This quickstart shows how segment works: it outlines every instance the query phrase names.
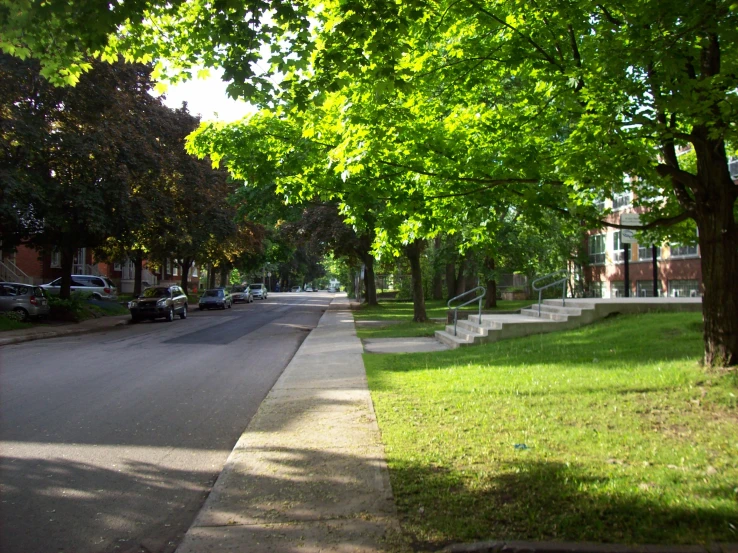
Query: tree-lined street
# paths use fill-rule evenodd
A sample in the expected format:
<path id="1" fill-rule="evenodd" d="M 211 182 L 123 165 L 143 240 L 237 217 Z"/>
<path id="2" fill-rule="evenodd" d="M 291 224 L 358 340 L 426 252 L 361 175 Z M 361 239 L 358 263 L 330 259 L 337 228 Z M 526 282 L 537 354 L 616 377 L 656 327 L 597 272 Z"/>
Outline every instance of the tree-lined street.
<path id="1" fill-rule="evenodd" d="M 3 482 L 0 509 L 0 551 L 48 551 L 173 551 L 206 497 L 233 446 L 261 402 L 308 333 L 316 324 L 331 299 L 325 295 L 281 295 L 254 304 L 238 305 L 227 311 L 191 312 L 187 320 L 147 322 L 111 332 L 6 346 L 0 353 L 0 404 Z"/>

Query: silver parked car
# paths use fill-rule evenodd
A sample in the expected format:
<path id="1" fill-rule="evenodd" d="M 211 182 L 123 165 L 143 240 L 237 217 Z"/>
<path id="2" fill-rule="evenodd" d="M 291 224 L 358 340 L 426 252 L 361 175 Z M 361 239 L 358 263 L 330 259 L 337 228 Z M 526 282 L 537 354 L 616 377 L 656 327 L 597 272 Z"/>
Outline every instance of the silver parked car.
<path id="1" fill-rule="evenodd" d="M 117 289 L 110 279 L 104 276 L 88 275 L 72 275 L 71 292 L 89 295 L 98 300 L 106 299 L 115 300 L 117 297 Z M 48 294 L 59 295 L 61 287 L 61 278 L 58 278 L 48 284 L 40 285 Z"/>
<path id="2" fill-rule="evenodd" d="M 231 297 L 233 303 L 241 302 L 252 303 L 253 301 L 253 297 L 249 286 L 235 285 L 230 290 Z"/>
<path id="3" fill-rule="evenodd" d="M 215 289 L 207 289 L 199 299 L 198 308 L 201 310 L 215 308 L 224 309 L 232 307 L 232 301 L 230 293 L 226 290 L 222 288 Z"/>
<path id="4" fill-rule="evenodd" d="M 260 299 L 264 300 L 268 298 L 268 293 L 267 289 L 263 284 L 259 283 L 255 283 L 250 285 L 251 292 L 254 299 Z"/>
<path id="5" fill-rule="evenodd" d="M 0 282 L 0 311 L 5 312 L 14 312 L 20 320 L 24 321 L 33 318 L 43 317 L 48 315 L 50 311 L 50 306 L 48 300 L 45 296 L 43 291 L 40 287 L 22 283 L 8 282 Z"/>

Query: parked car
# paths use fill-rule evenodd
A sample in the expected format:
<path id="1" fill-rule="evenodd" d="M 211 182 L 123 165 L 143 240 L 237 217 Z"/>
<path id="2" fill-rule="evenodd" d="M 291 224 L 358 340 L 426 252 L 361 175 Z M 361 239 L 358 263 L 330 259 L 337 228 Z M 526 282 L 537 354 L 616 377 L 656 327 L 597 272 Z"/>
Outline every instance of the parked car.
<path id="1" fill-rule="evenodd" d="M 170 322 L 174 320 L 175 315 L 179 315 L 181 319 L 186 319 L 188 310 L 188 300 L 186 294 L 179 286 L 174 285 L 170 286 L 157 286 L 148 288 L 137 298 L 131 301 L 128 306 L 134 323 L 144 319 L 148 319 L 153 320 L 157 318 L 164 318 Z"/>
<path id="2" fill-rule="evenodd" d="M 215 289 L 206 289 L 201 297 L 200 297 L 198 306 L 199 310 L 215 308 L 224 309 L 232 307 L 232 299 L 230 294 L 226 289 L 220 288 Z"/>
<path id="3" fill-rule="evenodd" d="M 305 288 L 305 292 L 312 292 L 314 291 L 312 287 L 313 286 L 308 286 Z"/>
<path id="4" fill-rule="evenodd" d="M 268 296 L 268 292 L 264 284 L 259 283 L 255 283 L 250 285 L 251 292 L 254 299 L 260 299 L 265 300 Z"/>
<path id="5" fill-rule="evenodd" d="M 25 321 L 31 318 L 36 318 L 46 316 L 50 313 L 50 306 L 48 300 L 45 296 L 43 291 L 40 287 L 22 283 L 8 282 L 0 282 L 0 312 L 14 312 L 21 321 Z"/>
<path id="6" fill-rule="evenodd" d="M 301 287 L 299 286 L 295 286 L 291 288 L 291 292 L 301 292 Z"/>
<path id="7" fill-rule="evenodd" d="M 71 275 L 72 280 L 71 287 L 71 292 L 91 295 L 95 299 L 101 300 L 106 299 L 115 300 L 117 297 L 117 288 L 109 278 L 103 276 L 89 275 Z M 49 283 L 41 286 L 48 294 L 59 295 L 61 287 L 61 277 Z"/>
<path id="8" fill-rule="evenodd" d="M 253 296 L 249 286 L 244 286 L 236 285 L 231 288 L 230 292 L 233 303 L 242 302 L 250 303 L 253 302 Z"/>
<path id="9" fill-rule="evenodd" d="M 327 291 L 330 293 L 334 293 L 338 291 L 337 290 L 335 287 L 329 287 Z"/>

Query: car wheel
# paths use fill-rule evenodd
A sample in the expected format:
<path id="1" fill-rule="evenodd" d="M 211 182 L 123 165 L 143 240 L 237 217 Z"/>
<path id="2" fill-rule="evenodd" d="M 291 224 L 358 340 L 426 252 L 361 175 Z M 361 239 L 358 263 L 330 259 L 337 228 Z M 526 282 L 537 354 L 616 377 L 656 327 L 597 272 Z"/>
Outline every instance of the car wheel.
<path id="1" fill-rule="evenodd" d="M 137 323 L 141 321 L 141 318 L 138 316 L 132 316 L 131 321 L 133 323 Z"/>
<path id="2" fill-rule="evenodd" d="M 232 308 L 232 302 L 230 302 L 229 301 L 228 306 L 229 309 Z"/>
<path id="3" fill-rule="evenodd" d="M 92 296 L 94 300 L 100 301 L 102 300 L 102 296 L 99 294 L 96 293 Z"/>
<path id="4" fill-rule="evenodd" d="M 170 306 L 168 311 L 166 315 L 166 321 L 168 322 L 172 322 L 174 319 L 174 308 Z"/>
<path id="5" fill-rule="evenodd" d="M 13 309 L 13 311 L 16 315 L 19 321 L 24 322 L 29 320 L 29 316 L 28 312 L 24 309 L 20 307 L 17 307 Z"/>
<path id="6" fill-rule="evenodd" d="M 205 309 L 201 306 L 198 306 L 198 310 L 202 311 Z"/>
<path id="7" fill-rule="evenodd" d="M 181 314 L 179 315 L 182 320 L 186 319 L 187 317 L 188 308 L 186 304 L 185 304 L 183 308 L 183 310 Z"/>

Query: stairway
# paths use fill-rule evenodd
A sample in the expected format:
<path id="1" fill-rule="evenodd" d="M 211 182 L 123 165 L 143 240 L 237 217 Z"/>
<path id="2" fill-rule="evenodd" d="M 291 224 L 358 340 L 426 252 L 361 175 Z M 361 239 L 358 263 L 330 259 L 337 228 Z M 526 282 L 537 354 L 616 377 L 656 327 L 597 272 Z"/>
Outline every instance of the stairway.
<path id="1" fill-rule="evenodd" d="M 476 315 L 470 315 L 470 320 L 458 320 L 456 336 L 452 325 L 447 325 L 445 330 L 435 332 L 436 339 L 454 349 L 460 347 L 531 335 L 571 329 L 588 324 L 616 313 L 642 313 L 650 311 L 701 311 L 701 298 L 616 298 L 614 299 L 567 299 L 564 307 L 561 300 L 544 300 L 540 307 L 540 318 L 537 304 L 521 310 L 519 314 L 482 315 L 480 324 Z"/>
<path id="2" fill-rule="evenodd" d="M 6 258 L 0 261 L 0 281 L 21 283 L 28 284 L 33 284 L 33 278 L 26 274 L 10 260 Z"/>

